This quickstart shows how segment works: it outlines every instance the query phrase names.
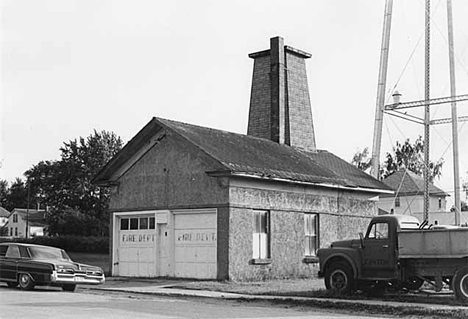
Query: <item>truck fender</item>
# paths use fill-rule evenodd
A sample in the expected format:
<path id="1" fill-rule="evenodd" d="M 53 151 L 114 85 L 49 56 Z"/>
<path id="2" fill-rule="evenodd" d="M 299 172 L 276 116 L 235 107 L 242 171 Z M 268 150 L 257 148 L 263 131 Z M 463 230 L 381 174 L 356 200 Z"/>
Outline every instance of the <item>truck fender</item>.
<path id="1" fill-rule="evenodd" d="M 356 264 L 356 263 L 359 259 L 358 255 L 355 251 L 350 249 L 349 251 L 343 251 L 332 254 L 326 257 L 322 264 L 321 265 L 321 273 L 324 273 L 325 269 L 331 264 L 338 261 L 339 260 L 344 260 L 349 263 L 349 265 L 352 267 L 354 279 L 358 278 L 359 274 L 360 274 L 360 270 Z"/>

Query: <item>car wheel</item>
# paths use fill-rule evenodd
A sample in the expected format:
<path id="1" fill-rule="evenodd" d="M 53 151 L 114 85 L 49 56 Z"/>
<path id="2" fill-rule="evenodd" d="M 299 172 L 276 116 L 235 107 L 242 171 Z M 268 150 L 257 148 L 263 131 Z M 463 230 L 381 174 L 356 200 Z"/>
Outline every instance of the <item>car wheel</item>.
<path id="1" fill-rule="evenodd" d="M 348 264 L 344 262 L 340 262 L 330 265 L 325 272 L 325 283 L 327 290 L 337 294 L 347 294 L 351 293 L 354 289 L 354 281 L 353 274 L 352 270 Z"/>
<path id="2" fill-rule="evenodd" d="M 68 285 L 63 285 L 62 287 L 63 291 L 74 292 L 76 289 L 76 285 L 72 284 L 66 284 Z"/>
<path id="3" fill-rule="evenodd" d="M 453 287 L 456 297 L 463 303 L 468 304 L 468 268 L 466 268 L 459 270 L 455 275 L 455 276 L 453 280 Z"/>
<path id="4" fill-rule="evenodd" d="M 34 287 L 34 283 L 29 274 L 21 273 L 19 276 L 19 285 L 21 289 L 26 290 L 32 290 Z"/>
<path id="5" fill-rule="evenodd" d="M 18 283 L 16 282 L 7 282 L 8 287 L 10 288 L 14 288 L 18 286 Z"/>

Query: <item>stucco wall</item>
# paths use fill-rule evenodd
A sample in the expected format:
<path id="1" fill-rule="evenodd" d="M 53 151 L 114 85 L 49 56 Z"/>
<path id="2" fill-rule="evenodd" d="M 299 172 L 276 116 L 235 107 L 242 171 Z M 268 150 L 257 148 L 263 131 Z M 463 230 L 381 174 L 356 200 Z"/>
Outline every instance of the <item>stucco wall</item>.
<path id="1" fill-rule="evenodd" d="M 304 233 L 304 213 L 319 213 L 319 235 L 320 247 L 327 247 L 332 241 L 350 238 L 357 238 L 360 231 L 364 232 L 371 217 L 376 215 L 376 203 L 368 199 L 374 195 L 369 194 L 296 186 L 285 184 L 267 184 L 259 182 L 247 182 L 233 181 L 230 187 L 230 210 L 229 227 L 230 231 L 229 250 L 229 280 L 260 280 L 272 278 L 285 278 L 310 277 L 315 276 L 319 265 L 315 263 L 304 263 L 305 252 Z M 252 247 L 253 221 L 252 212 L 256 209 L 263 209 L 270 210 L 271 226 L 271 264 L 261 265 L 252 264 Z"/>
<path id="2" fill-rule="evenodd" d="M 215 205 L 228 205 L 228 187 L 220 179 L 207 176 L 205 172 L 213 169 L 208 156 L 176 135 L 167 134 L 166 138 L 150 150 L 118 180 L 119 185 L 114 187 L 111 193 L 110 211 L 161 209 L 211 207 Z"/>

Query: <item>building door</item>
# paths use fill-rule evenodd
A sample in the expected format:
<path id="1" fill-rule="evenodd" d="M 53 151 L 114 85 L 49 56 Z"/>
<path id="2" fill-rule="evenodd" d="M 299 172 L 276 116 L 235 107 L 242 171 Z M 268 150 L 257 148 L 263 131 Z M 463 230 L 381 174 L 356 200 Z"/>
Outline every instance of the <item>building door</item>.
<path id="1" fill-rule="evenodd" d="M 155 221 L 154 215 L 148 215 L 128 214 L 117 217 L 116 220 L 118 237 L 113 239 L 116 246 L 114 252 L 114 275 L 134 277 L 156 277 L 156 244 Z"/>
<path id="2" fill-rule="evenodd" d="M 175 251 L 174 256 L 174 275 L 178 277 L 206 279 L 217 279 L 217 214 L 215 209 L 211 210 L 198 210 L 174 211 L 174 247 Z"/>
<path id="3" fill-rule="evenodd" d="M 158 260 L 159 276 L 165 277 L 170 275 L 170 267 L 169 248 L 170 238 L 167 224 L 158 224 Z"/>

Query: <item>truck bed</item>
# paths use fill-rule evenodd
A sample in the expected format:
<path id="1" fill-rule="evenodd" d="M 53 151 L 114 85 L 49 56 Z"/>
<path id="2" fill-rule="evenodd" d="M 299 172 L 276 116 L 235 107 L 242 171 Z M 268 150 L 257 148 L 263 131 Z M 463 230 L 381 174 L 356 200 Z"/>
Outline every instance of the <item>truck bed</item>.
<path id="1" fill-rule="evenodd" d="M 468 228 L 459 228 L 455 229 L 406 230 L 398 233 L 398 240 L 399 258 L 460 258 L 468 256 Z"/>

